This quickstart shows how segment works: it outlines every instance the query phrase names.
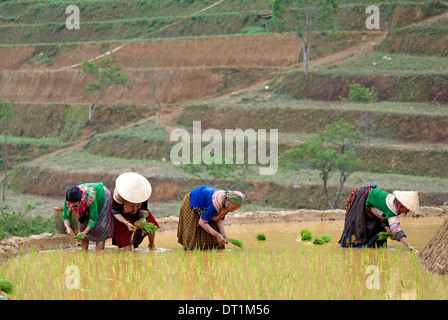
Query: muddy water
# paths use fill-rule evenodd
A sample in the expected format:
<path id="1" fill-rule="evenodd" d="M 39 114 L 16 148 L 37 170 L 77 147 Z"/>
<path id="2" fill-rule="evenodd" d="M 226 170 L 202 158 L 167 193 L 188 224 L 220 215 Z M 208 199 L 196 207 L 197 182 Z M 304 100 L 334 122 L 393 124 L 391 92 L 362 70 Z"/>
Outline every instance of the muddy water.
<path id="1" fill-rule="evenodd" d="M 240 225 L 227 226 L 226 230 L 228 237 L 242 240 L 246 247 L 254 246 L 256 248 L 262 246 L 266 246 L 277 249 L 286 248 L 297 249 L 298 245 L 297 238 L 303 228 L 307 228 L 312 231 L 314 237 L 318 237 L 322 234 L 327 234 L 331 236 L 332 240 L 328 245 L 336 247 L 340 247 L 337 243 L 341 235 L 343 228 L 343 222 L 338 220 L 337 221 L 307 222 L 279 224 L 272 223 L 268 224 Z M 401 218 L 401 225 L 412 245 L 421 251 L 427 243 L 428 243 L 447 217 L 432 217 L 430 218 Z M 177 244 L 176 231 L 171 231 L 157 234 L 157 246 L 168 249 L 176 249 L 181 247 Z M 389 240 L 388 244 L 389 248 L 405 248 L 398 242 Z M 267 241 L 257 241 L 254 236 L 258 233 L 264 233 L 267 237 Z M 233 245 L 229 244 L 226 248 L 233 248 Z M 148 245 L 144 243 L 141 247 Z"/>
<path id="2" fill-rule="evenodd" d="M 422 268 L 415 253 L 409 251 L 399 242 L 388 240 L 388 249 L 341 249 L 337 243 L 343 228 L 343 221 L 327 221 L 323 222 L 311 222 L 230 226 L 226 228 L 228 237 L 243 240 L 244 248 L 240 249 L 228 244 L 225 250 L 217 250 L 184 252 L 177 242 L 176 231 L 161 232 L 156 235 L 157 252 L 149 252 L 145 242 L 134 253 L 122 252 L 114 247 L 107 247 L 105 252 L 98 254 L 91 250 L 88 255 L 76 250 L 59 250 L 35 253 L 14 258 L 0 268 L 0 277 L 16 282 L 16 295 L 7 297 L 13 299 L 448 299 L 448 281 L 446 277 L 431 275 Z M 429 242 L 446 218 L 403 218 L 402 226 L 412 244 L 420 251 Z M 329 243 L 319 246 L 297 239 L 302 228 L 309 228 L 316 238 L 324 233 L 333 237 Z M 255 240 L 256 233 L 265 233 L 267 241 Z"/>

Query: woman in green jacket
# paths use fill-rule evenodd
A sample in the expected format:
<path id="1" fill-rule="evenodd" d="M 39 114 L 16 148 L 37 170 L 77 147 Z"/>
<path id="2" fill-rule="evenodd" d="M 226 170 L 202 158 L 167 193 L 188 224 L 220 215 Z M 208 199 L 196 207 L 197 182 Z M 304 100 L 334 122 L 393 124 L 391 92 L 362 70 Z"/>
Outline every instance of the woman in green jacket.
<path id="1" fill-rule="evenodd" d="M 405 245 L 409 250 L 414 250 L 400 224 L 399 215 L 406 215 L 410 210 L 418 214 L 420 210 L 418 192 L 414 191 L 401 191 L 397 190 L 390 193 L 378 188 L 376 184 L 370 186 L 357 188 L 351 194 L 347 202 L 344 229 L 339 244 L 343 247 L 379 247 L 387 244 L 387 239 L 379 239 L 378 232 L 387 232 L 391 234 L 391 239 L 398 241 Z"/>
<path id="2" fill-rule="evenodd" d="M 79 217 L 79 228 L 81 233 L 85 236 L 81 241 L 82 250 L 88 250 L 89 241 L 96 242 L 96 250 L 103 250 L 105 246 L 105 240 L 113 237 L 113 220 L 111 212 L 112 204 L 112 198 L 110 192 L 102 183 L 85 183 L 77 186 L 69 187 L 66 191 L 65 195 L 66 199 L 62 218 L 67 233 L 70 237 L 75 235 L 71 227 L 72 212 L 78 213 Z"/>

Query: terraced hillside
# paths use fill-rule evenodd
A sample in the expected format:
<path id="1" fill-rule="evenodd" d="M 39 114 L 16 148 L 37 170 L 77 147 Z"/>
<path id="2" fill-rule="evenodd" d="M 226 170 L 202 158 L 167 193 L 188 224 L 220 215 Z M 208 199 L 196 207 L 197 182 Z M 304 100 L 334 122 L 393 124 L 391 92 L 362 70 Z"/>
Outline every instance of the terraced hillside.
<path id="1" fill-rule="evenodd" d="M 327 208 L 318 172 L 312 170 L 292 171 L 282 167 L 273 176 L 259 176 L 258 165 L 224 168 L 216 174 L 209 174 L 204 166 L 197 172 L 170 163 L 170 152 L 175 142 L 170 141 L 170 134 L 178 127 L 192 132 L 193 121 L 201 121 L 202 129 L 279 129 L 279 155 L 296 146 L 340 116 L 361 129 L 367 138 L 356 148 L 364 166 L 349 177 L 337 206 L 343 209 L 346 198 L 353 187 L 374 183 L 387 190 L 412 189 L 420 191 L 422 205 L 441 205 L 448 200 L 448 90 L 447 5 L 442 1 L 400 1 L 394 12 L 391 32 L 366 30 L 364 22 L 366 2 L 342 0 L 334 18 L 338 31 L 318 30 L 314 31 L 310 74 L 304 76 L 301 65 L 301 44 L 296 35 L 288 30 L 278 33 L 270 18 L 260 14 L 270 10 L 269 1 L 228 0 L 224 1 L 144 1 L 130 0 L 108 1 L 69 1 L 81 8 L 81 30 L 66 30 L 65 25 L 67 1 L 5 1 L 0 3 L 0 99 L 16 101 L 8 122 L 8 191 L 6 204 L 14 210 L 32 208 L 31 213 L 51 214 L 53 206 L 61 204 L 63 192 L 67 186 L 88 181 L 103 181 L 111 189 L 118 174 L 130 170 L 138 171 L 149 178 L 154 188 L 152 210 L 157 216 L 177 214 L 182 197 L 187 190 L 205 182 L 224 188 L 235 187 L 246 193 L 249 200 L 245 210 L 261 209 Z M 111 51 L 132 79 L 133 89 L 113 86 L 106 90 L 92 124 L 86 122 L 88 97 L 82 89 L 91 78 L 82 73 L 80 62 Z M 354 81 L 372 90 L 378 95 L 378 102 L 348 101 L 349 87 Z M 154 126 L 158 107 L 152 95 L 154 78 L 157 82 L 157 95 L 162 104 L 159 127 Z M 338 180 L 336 175 L 329 180 L 330 192 L 336 193 Z"/>

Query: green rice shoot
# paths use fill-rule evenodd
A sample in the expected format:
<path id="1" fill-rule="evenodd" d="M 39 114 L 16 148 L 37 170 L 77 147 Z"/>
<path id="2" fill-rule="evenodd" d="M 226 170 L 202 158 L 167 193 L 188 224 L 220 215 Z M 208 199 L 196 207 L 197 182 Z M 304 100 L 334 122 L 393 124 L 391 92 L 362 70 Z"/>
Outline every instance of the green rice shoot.
<path id="1" fill-rule="evenodd" d="M 313 237 L 313 235 L 311 231 L 307 228 L 303 229 L 302 229 L 300 234 L 302 242 L 303 241 L 311 241 Z"/>
<path id="2" fill-rule="evenodd" d="M 256 239 L 260 241 L 265 241 L 266 239 L 266 237 L 264 233 L 259 233 L 256 235 Z"/>
<path id="3" fill-rule="evenodd" d="M 158 229 L 159 228 L 152 223 L 150 222 L 142 222 L 141 225 L 144 230 L 148 233 L 155 233 Z"/>
<path id="4" fill-rule="evenodd" d="M 14 290 L 14 287 L 13 283 L 8 280 L 4 279 L 0 279 L 0 291 L 2 291 L 7 294 L 12 294 Z"/>
<path id="5" fill-rule="evenodd" d="M 143 236 L 150 233 L 152 234 L 156 232 L 158 229 L 158 227 L 151 222 L 147 222 L 146 219 L 148 217 L 149 213 L 145 213 L 143 217 L 137 221 L 136 221 L 134 225 L 138 228 L 144 229 L 143 230 Z M 138 229 L 134 231 L 131 236 L 130 242 L 133 243 L 133 241 L 135 233 Z"/>
<path id="6" fill-rule="evenodd" d="M 77 240 L 81 240 L 85 239 L 86 235 L 84 233 L 80 233 L 76 235 L 73 237 Z"/>
<path id="7" fill-rule="evenodd" d="M 332 238 L 331 237 L 330 235 L 326 234 L 322 234 L 320 237 L 316 238 L 313 240 L 313 244 L 322 245 L 322 244 L 330 242 Z"/>
<path id="8" fill-rule="evenodd" d="M 243 244 L 241 240 L 233 239 L 228 239 L 228 242 L 240 248 L 243 248 Z"/>
<path id="9" fill-rule="evenodd" d="M 378 240 L 385 240 L 392 237 L 393 234 L 390 232 L 379 232 L 378 235 Z"/>

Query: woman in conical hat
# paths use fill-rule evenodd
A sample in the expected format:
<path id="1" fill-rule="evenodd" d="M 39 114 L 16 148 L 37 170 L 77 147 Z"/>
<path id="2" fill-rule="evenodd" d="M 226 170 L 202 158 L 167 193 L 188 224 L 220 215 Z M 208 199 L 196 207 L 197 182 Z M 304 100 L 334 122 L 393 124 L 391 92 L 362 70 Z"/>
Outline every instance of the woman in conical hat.
<path id="1" fill-rule="evenodd" d="M 184 248 L 184 250 L 199 249 L 211 249 L 215 248 L 220 249 L 224 248 L 228 238 L 225 231 L 224 222 L 225 217 L 228 213 L 239 209 L 243 203 L 245 195 L 238 191 L 226 191 L 203 185 L 186 194 L 183 200 L 179 216 L 178 229 L 177 233 L 178 241 Z"/>
<path id="2" fill-rule="evenodd" d="M 116 180 L 113 196 L 112 209 L 112 214 L 114 217 L 114 235 L 111 243 L 125 250 L 132 250 L 132 247 L 136 248 L 143 240 L 146 234 L 142 229 L 135 226 L 136 222 L 146 216 L 146 221 L 153 223 L 156 227 L 160 227 L 148 208 L 148 201 L 152 192 L 152 187 L 148 180 L 140 174 L 132 172 L 122 173 Z M 154 249 L 155 245 L 155 233 L 148 233 L 149 248 Z M 131 236 L 134 232 L 134 237 Z"/>
<path id="3" fill-rule="evenodd" d="M 419 200 L 417 191 L 401 191 L 397 190 L 392 193 L 376 188 L 376 184 L 366 187 L 356 188 L 351 194 L 347 202 L 345 221 L 344 229 L 339 244 L 343 247 L 376 247 L 388 244 L 386 240 L 378 240 L 378 233 L 382 231 L 390 232 L 393 240 L 396 240 L 402 243 L 411 250 L 413 249 L 400 225 L 399 216 L 402 214 L 406 215 L 410 210 L 419 215 L 420 211 Z"/>

